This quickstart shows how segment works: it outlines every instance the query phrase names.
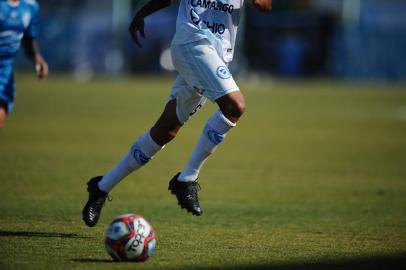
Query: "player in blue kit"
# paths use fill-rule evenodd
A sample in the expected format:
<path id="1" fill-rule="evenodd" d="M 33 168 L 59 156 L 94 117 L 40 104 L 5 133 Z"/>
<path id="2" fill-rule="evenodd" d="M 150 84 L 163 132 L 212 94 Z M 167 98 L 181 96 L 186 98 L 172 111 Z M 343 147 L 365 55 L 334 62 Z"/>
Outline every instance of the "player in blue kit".
<path id="1" fill-rule="evenodd" d="M 0 0 L 0 129 L 3 128 L 7 115 L 13 110 L 16 92 L 16 88 L 13 73 L 13 65 L 15 57 L 22 43 L 27 56 L 35 65 L 37 76 L 41 79 L 47 78 L 48 72 L 48 66 L 41 54 L 36 39 L 38 32 L 38 17 L 39 7 L 36 1 L 32 0 Z"/>
<path id="2" fill-rule="evenodd" d="M 172 42 L 171 52 L 174 65 L 179 74 L 175 81 L 163 112 L 153 127 L 137 139 L 123 159 L 110 171 L 106 175 L 92 178 L 88 183 L 89 198 L 82 211 L 84 223 L 91 227 L 97 224 L 101 211 L 109 192 L 126 176 L 149 162 L 158 151 L 174 138 L 180 129 L 187 121 L 193 115 L 204 105 L 207 99 L 218 104 L 219 109 L 208 121 L 190 159 L 182 171 L 174 176 L 169 183 L 169 190 L 176 196 L 180 206 L 195 215 L 201 216 L 203 212 L 199 204 L 198 195 L 199 185 L 197 181 L 200 170 L 207 159 L 224 139 L 229 130 L 234 127 L 245 110 L 245 102 L 244 97 L 234 80 L 228 68 L 228 64 L 232 61 L 239 19 L 245 0 L 180 0 L 179 9 L 176 26 L 176 32 Z M 177 1 L 175 0 L 151 0 L 136 14 L 129 28 L 130 33 L 137 46 L 142 47 L 138 34 L 145 38 L 144 27 L 144 18 L 149 15 Z M 272 7 L 272 0 L 252 0 L 248 1 L 261 11 L 270 11 Z"/>

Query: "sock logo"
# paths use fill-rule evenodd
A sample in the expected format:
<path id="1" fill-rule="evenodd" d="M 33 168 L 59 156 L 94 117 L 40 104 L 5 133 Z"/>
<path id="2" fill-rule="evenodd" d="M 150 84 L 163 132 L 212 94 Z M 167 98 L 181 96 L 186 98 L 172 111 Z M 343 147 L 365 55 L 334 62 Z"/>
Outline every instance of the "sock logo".
<path id="1" fill-rule="evenodd" d="M 207 129 L 206 133 L 210 141 L 216 145 L 220 144 L 224 139 L 225 138 L 225 134 L 221 134 L 212 129 Z"/>
<path id="2" fill-rule="evenodd" d="M 132 154 L 137 163 L 141 165 L 144 165 L 149 162 L 151 158 L 148 157 L 138 149 L 133 149 L 133 153 Z"/>
<path id="3" fill-rule="evenodd" d="M 217 69 L 216 73 L 218 77 L 220 77 L 222 79 L 228 79 L 232 76 L 231 75 L 227 67 L 225 66 L 219 66 Z"/>

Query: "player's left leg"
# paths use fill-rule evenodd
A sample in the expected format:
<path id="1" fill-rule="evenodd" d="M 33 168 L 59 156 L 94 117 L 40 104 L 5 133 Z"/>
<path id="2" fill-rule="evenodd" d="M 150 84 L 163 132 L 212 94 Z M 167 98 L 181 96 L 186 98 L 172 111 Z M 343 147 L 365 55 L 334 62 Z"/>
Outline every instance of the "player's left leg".
<path id="1" fill-rule="evenodd" d="M 151 160 L 156 153 L 160 150 L 168 143 L 173 140 L 184 123 L 202 107 L 207 99 L 200 94 L 190 91 L 189 87 L 180 76 L 175 81 L 169 97 L 162 113 L 151 129 L 149 130 L 134 143 L 129 153 L 109 172 L 103 177 L 98 185 L 102 191 L 108 192 L 112 190 L 114 186 L 130 173 L 140 168 Z"/>
<path id="2" fill-rule="evenodd" d="M 132 146 L 130 150 L 116 166 L 104 176 L 94 177 L 87 183 L 89 196 L 88 200 L 82 211 L 82 218 L 88 227 L 92 227 L 96 225 L 100 217 L 101 211 L 110 191 L 123 179 L 132 172 L 140 168 L 148 163 L 158 151 L 162 149 L 164 145 L 173 139 L 182 125 L 177 118 L 176 113 L 176 100 L 172 100 L 167 103 L 163 112 L 153 127 L 138 138 Z"/>
<path id="3" fill-rule="evenodd" d="M 150 161 L 158 151 L 159 151 L 168 143 L 173 140 L 182 125 L 177 118 L 176 111 L 176 100 L 171 100 L 166 105 L 161 115 L 151 129 L 148 130 L 134 142 L 130 150 L 118 164 L 102 178 L 98 185 L 100 189 L 106 192 L 110 192 L 113 188 L 116 185 L 123 179 L 132 172 L 139 169 Z"/>
<path id="4" fill-rule="evenodd" d="M 145 165 L 160 150 L 176 136 L 179 130 L 186 121 L 203 106 L 206 99 L 198 94 L 188 93 L 187 85 L 181 77 L 178 77 L 175 82 L 169 98 L 162 114 L 150 130 L 136 140 L 128 154 L 110 171 L 104 176 L 92 178 L 88 183 L 89 199 L 82 211 L 83 219 L 87 225 L 91 227 L 96 225 L 100 216 L 101 211 L 109 192 L 123 179 L 129 174 Z"/>

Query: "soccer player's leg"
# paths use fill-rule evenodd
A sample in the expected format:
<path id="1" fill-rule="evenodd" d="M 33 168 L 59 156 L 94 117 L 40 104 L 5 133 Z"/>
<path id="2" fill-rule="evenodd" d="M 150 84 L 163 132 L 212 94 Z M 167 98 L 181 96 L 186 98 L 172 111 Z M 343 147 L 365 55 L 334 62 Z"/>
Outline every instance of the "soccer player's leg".
<path id="1" fill-rule="evenodd" d="M 207 100 L 207 98 L 203 96 L 200 90 L 189 86 L 187 82 L 180 76 L 178 76 L 171 93 L 171 98 L 175 98 L 177 102 L 176 105 L 176 112 L 177 118 L 183 125 L 203 107 Z M 174 196 L 175 195 L 181 208 L 185 208 L 189 212 L 191 212 L 196 215 L 200 215 L 202 214 L 197 195 L 198 186 L 197 182 L 183 182 L 177 181 L 178 173 L 170 182 L 168 188 Z"/>
<path id="2" fill-rule="evenodd" d="M 98 185 L 104 192 L 110 192 L 125 176 L 147 164 L 157 152 L 164 148 L 165 145 L 175 138 L 182 125 L 187 121 L 190 116 L 183 110 L 178 107 L 178 103 L 186 103 L 184 97 L 179 93 L 184 91 L 184 84 L 182 78 L 177 78 L 173 88 L 162 113 L 151 129 L 147 131 L 135 141 L 130 150 L 124 157 L 121 162 L 116 165 L 112 170 L 103 177 Z M 194 108 L 193 104 L 188 105 Z M 191 98 L 187 99 L 190 103 Z M 197 104 L 200 100 L 199 101 L 195 101 Z"/>
<path id="3" fill-rule="evenodd" d="M 0 67 L 2 69 L 0 73 L 0 129 L 4 128 L 5 122 L 9 114 L 12 110 L 14 105 L 14 101 L 15 97 L 16 87 L 11 67 Z"/>
<path id="4" fill-rule="evenodd" d="M 170 182 L 170 186 L 181 185 L 186 186 L 189 191 L 185 193 L 185 202 L 181 202 L 177 193 L 178 200 L 182 206 L 195 215 L 200 215 L 203 213 L 198 200 L 198 191 L 200 187 L 197 183 L 200 170 L 207 159 L 217 148 L 219 144 L 223 141 L 227 133 L 236 123 L 245 111 L 245 101 L 243 96 L 231 75 L 226 65 L 218 55 L 216 49 L 207 41 L 203 40 L 198 42 L 184 45 L 180 48 L 171 48 L 175 66 L 180 73 L 187 81 L 192 88 L 201 92 L 205 97 L 218 104 L 220 109 L 209 119 L 205 126 L 198 142 L 188 162 L 180 174 L 176 175 Z"/>
<path id="5" fill-rule="evenodd" d="M 87 202 L 82 211 L 82 218 L 87 226 L 92 227 L 96 225 L 100 217 L 102 209 L 108 196 L 108 193 L 122 180 L 133 171 L 137 170 L 148 163 L 158 151 L 162 149 L 166 143 L 172 140 L 181 126 L 177 120 L 173 117 L 176 106 L 176 100 L 169 101 L 154 127 L 147 131 L 135 141 L 130 150 L 115 167 L 106 174 L 107 175 L 92 178 L 87 184 L 88 186 L 87 190 L 89 194 Z"/>
<path id="6" fill-rule="evenodd" d="M 87 225 L 91 227 L 96 225 L 100 217 L 101 211 L 109 192 L 122 180 L 133 171 L 137 170 L 148 163 L 159 150 L 160 150 L 175 137 L 182 125 L 189 118 L 183 112 L 183 110 L 178 110 L 177 105 L 179 91 L 183 89 L 182 81 L 179 77 L 176 81 L 173 89 L 162 114 L 150 130 L 147 131 L 135 141 L 130 150 L 116 166 L 104 176 L 92 178 L 88 183 L 88 188 L 89 196 L 88 201 L 82 211 L 83 219 Z M 183 99 L 179 97 L 179 99 L 182 103 Z"/>
<path id="7" fill-rule="evenodd" d="M 245 111 L 245 104 L 243 95 L 239 91 L 235 91 L 218 98 L 216 101 L 220 108 L 208 121 L 205 126 L 202 134 L 188 162 L 181 173 L 177 174 L 170 182 L 170 186 L 184 186 L 185 192 L 183 197 L 185 202 L 182 203 L 177 193 L 178 199 L 182 207 L 187 209 L 187 211 L 199 216 L 202 215 L 203 211 L 198 200 L 198 190 L 201 188 L 197 181 L 200 171 L 208 157 L 215 152 L 217 148 L 224 139 L 229 130 L 234 127 L 239 119 Z"/>

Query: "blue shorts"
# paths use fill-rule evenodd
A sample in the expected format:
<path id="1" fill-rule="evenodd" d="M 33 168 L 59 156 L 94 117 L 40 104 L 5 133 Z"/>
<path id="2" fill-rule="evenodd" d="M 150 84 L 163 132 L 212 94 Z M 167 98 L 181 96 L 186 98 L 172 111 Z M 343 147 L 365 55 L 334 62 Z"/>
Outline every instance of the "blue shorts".
<path id="1" fill-rule="evenodd" d="M 6 104 L 6 108 L 7 114 L 11 112 L 14 106 L 14 102 L 16 94 L 16 85 L 14 79 L 13 70 L 11 66 L 0 66 L 0 99 L 2 104 Z"/>

